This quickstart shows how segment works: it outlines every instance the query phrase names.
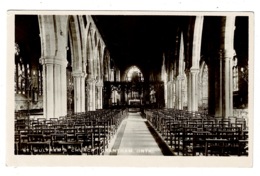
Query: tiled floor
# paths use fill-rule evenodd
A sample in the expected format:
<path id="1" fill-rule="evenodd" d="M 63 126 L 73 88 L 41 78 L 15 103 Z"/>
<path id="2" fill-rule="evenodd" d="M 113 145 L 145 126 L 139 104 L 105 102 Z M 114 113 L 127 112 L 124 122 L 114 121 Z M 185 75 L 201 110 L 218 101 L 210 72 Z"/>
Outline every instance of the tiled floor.
<path id="1" fill-rule="evenodd" d="M 155 140 L 148 129 L 145 123 L 146 119 L 141 118 L 139 111 L 138 113 L 129 113 L 129 116 L 123 121 L 113 144 L 112 145 L 112 149 L 110 149 L 110 155 L 162 155 L 162 153 Z"/>

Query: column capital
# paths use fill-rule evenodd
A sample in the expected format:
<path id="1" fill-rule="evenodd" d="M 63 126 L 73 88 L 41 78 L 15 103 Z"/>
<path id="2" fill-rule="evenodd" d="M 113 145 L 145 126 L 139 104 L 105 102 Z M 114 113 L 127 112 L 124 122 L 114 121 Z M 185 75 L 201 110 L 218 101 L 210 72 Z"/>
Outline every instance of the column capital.
<path id="1" fill-rule="evenodd" d="M 87 82 L 94 82 L 95 80 L 94 76 L 91 74 L 87 74 L 87 78 L 86 76 L 87 80 Z"/>
<path id="2" fill-rule="evenodd" d="M 225 53 L 223 49 L 220 49 L 217 54 L 218 54 L 218 57 L 221 61 L 224 57 L 224 53 Z"/>
<path id="3" fill-rule="evenodd" d="M 86 82 L 87 84 L 92 85 L 96 83 L 97 82 L 93 79 L 87 79 Z"/>
<path id="4" fill-rule="evenodd" d="M 190 73 L 199 73 L 199 68 L 191 68 L 190 71 Z"/>
<path id="5" fill-rule="evenodd" d="M 224 59 L 229 59 L 233 58 L 236 54 L 235 50 L 233 49 L 226 49 L 224 52 Z"/>
<path id="6" fill-rule="evenodd" d="M 183 74 L 182 75 L 178 75 L 177 78 L 177 80 L 184 80 L 185 78 Z"/>
<path id="7" fill-rule="evenodd" d="M 103 87 L 103 82 L 102 81 L 98 81 L 97 83 L 96 81 L 96 86 L 99 87 Z"/>
<path id="8" fill-rule="evenodd" d="M 173 84 L 174 82 L 174 80 L 170 80 L 172 81 L 168 81 L 167 84 Z"/>
<path id="9" fill-rule="evenodd" d="M 66 67 L 68 63 L 68 61 L 64 59 L 62 59 L 55 57 L 41 57 L 39 60 L 39 61 L 42 65 L 49 64 L 54 64 L 52 65 L 56 64 L 59 65 L 64 66 Z"/>
<path id="10" fill-rule="evenodd" d="M 236 54 L 235 50 L 233 49 L 229 50 L 225 49 L 226 50 L 221 49 L 220 51 L 219 49 L 219 59 L 222 60 L 228 60 L 233 58 Z"/>
<path id="11" fill-rule="evenodd" d="M 79 71 L 75 71 L 75 73 L 73 70 L 72 75 L 74 77 L 85 77 L 85 76 L 84 72 Z"/>

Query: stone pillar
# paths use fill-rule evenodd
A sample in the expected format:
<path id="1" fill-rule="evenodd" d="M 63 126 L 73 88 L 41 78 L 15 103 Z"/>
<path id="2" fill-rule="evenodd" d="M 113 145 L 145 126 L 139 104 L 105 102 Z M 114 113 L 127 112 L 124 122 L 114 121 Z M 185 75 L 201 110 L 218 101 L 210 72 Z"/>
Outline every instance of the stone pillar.
<path id="1" fill-rule="evenodd" d="M 183 87 L 182 83 L 184 79 L 184 75 L 179 75 L 178 77 L 177 75 L 176 90 L 176 109 L 182 110 L 183 108 L 183 102 L 182 91 L 182 87 Z"/>
<path id="2" fill-rule="evenodd" d="M 218 116 L 226 118 L 233 115 L 233 78 L 232 73 L 233 75 L 232 68 L 232 60 L 235 52 L 233 47 L 234 43 L 234 38 L 235 20 L 235 16 L 228 16 L 226 17 L 222 17 L 221 30 L 221 44 L 220 49 L 221 47 L 220 56 L 220 65 L 219 69 L 220 67 L 219 73 L 220 71 L 219 96 L 219 107 L 216 107 L 215 115 Z"/>
<path id="3" fill-rule="evenodd" d="M 192 86 L 191 79 L 191 75 L 190 71 L 186 71 L 187 81 L 187 103 L 188 111 L 192 111 L 192 107 L 191 109 L 192 105 L 192 101 L 191 98 L 192 100 L 191 93 Z"/>
<path id="4" fill-rule="evenodd" d="M 60 84 L 61 90 L 61 116 L 63 116 L 67 115 L 67 79 L 66 75 L 67 61 L 61 66 L 60 72 L 61 86 Z"/>
<path id="5" fill-rule="evenodd" d="M 165 107 L 168 108 L 168 85 L 167 81 L 164 81 L 164 99 Z"/>
<path id="6" fill-rule="evenodd" d="M 233 75 L 232 64 L 232 60 L 235 54 L 234 48 L 234 40 L 235 20 L 235 16 L 227 16 L 225 21 L 225 25 L 224 52 L 224 98 L 224 109 L 225 107 L 224 113 L 224 117 L 227 118 L 230 116 L 233 116 Z"/>
<path id="7" fill-rule="evenodd" d="M 169 80 L 167 83 L 167 95 L 165 97 L 167 101 L 166 104 L 166 108 L 170 108 L 171 104 L 170 106 L 171 102 L 171 83 Z"/>
<path id="8" fill-rule="evenodd" d="M 184 77 L 185 62 L 184 61 L 184 43 L 183 34 L 181 33 L 180 45 L 179 54 L 178 70 L 178 74 L 176 82 L 176 109 L 182 110 L 183 108 L 183 102 L 182 89 L 183 85 L 182 84 L 184 83 L 182 83 L 185 78 Z"/>
<path id="9" fill-rule="evenodd" d="M 228 116 L 233 116 L 233 87 L 232 66 L 232 58 L 234 57 L 229 57 L 229 56 L 225 54 L 224 63 L 224 97 L 224 112 L 223 116 L 226 118 L 230 117 Z"/>
<path id="10" fill-rule="evenodd" d="M 84 112 L 85 110 L 85 84 L 84 73 L 80 72 L 73 72 L 72 75 L 74 79 L 74 112 Z"/>
<path id="11" fill-rule="evenodd" d="M 198 85 L 198 81 L 199 65 L 201 53 L 201 49 L 202 33 L 204 18 L 203 16 L 196 16 L 194 27 L 193 41 L 192 52 L 192 64 L 188 74 L 187 75 L 187 79 L 188 83 L 187 88 L 188 86 L 188 93 L 187 91 L 188 97 L 188 110 L 191 111 L 198 111 L 198 101 L 199 95 L 198 97 L 199 92 Z"/>
<path id="12" fill-rule="evenodd" d="M 96 83 L 95 79 L 92 83 L 92 103 L 93 101 L 92 107 L 92 111 L 95 111 L 96 109 L 96 100 L 97 102 L 96 97 Z"/>
<path id="13" fill-rule="evenodd" d="M 87 83 L 86 88 L 86 92 L 87 98 L 86 96 L 87 102 L 87 110 L 90 111 L 95 111 L 96 107 L 95 109 L 95 85 L 96 87 L 94 79 L 88 79 L 86 85 Z"/>
<path id="14" fill-rule="evenodd" d="M 95 108 L 99 109 L 102 109 L 103 107 L 103 100 L 102 102 L 103 99 L 102 94 L 103 86 L 103 82 L 100 81 L 96 84 L 97 88 L 97 92 L 98 90 L 97 95 L 97 107 Z"/>
<path id="15" fill-rule="evenodd" d="M 53 118 L 57 118 L 61 116 L 64 116 L 67 112 L 67 105 L 66 107 L 67 99 L 66 78 L 66 69 L 67 61 L 64 60 L 66 59 L 52 58 L 45 57 L 40 59 L 40 61 L 43 66 L 43 102 L 44 116 L 46 119 Z"/>
<path id="16" fill-rule="evenodd" d="M 120 82 L 120 71 L 117 67 L 116 72 L 116 76 L 115 81 Z"/>
<path id="17" fill-rule="evenodd" d="M 176 81 L 173 81 L 172 84 L 172 108 L 175 108 L 176 106 Z"/>
<path id="18" fill-rule="evenodd" d="M 85 109 L 86 111 L 90 111 L 90 105 L 92 102 L 90 98 L 90 86 L 91 88 L 90 81 L 89 83 L 86 79 L 85 88 Z"/>
<path id="19" fill-rule="evenodd" d="M 174 93 L 173 89 L 174 83 L 173 81 L 169 81 L 168 84 L 168 93 L 169 91 L 168 96 L 168 108 L 173 108 L 174 104 L 173 106 L 174 98 Z"/>
<path id="20" fill-rule="evenodd" d="M 191 105 L 190 110 L 193 111 L 198 111 L 198 92 L 199 94 L 198 87 L 198 79 L 199 69 L 195 69 L 191 68 L 189 78 L 190 76 L 190 102 L 191 100 L 190 107 Z"/>
<path id="21" fill-rule="evenodd" d="M 229 54 L 224 52 L 221 49 L 219 58 L 218 63 L 213 66 L 211 65 L 210 69 L 209 70 L 209 81 L 210 79 L 209 88 L 209 110 L 210 114 L 212 114 L 216 117 L 220 117 L 227 118 L 233 115 L 233 89 L 232 62 L 232 58 Z M 219 64 L 219 67 L 216 66 Z M 215 76 L 212 75 L 215 74 Z M 210 70 L 213 69 L 212 71 Z"/>

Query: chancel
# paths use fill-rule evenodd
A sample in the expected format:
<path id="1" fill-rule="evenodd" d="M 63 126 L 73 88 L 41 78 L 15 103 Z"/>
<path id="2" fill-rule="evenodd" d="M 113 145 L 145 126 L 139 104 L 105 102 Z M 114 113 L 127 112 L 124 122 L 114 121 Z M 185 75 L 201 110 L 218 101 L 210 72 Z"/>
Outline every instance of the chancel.
<path id="1" fill-rule="evenodd" d="M 249 150 L 248 143 L 249 139 L 248 135 L 250 118 L 248 114 L 249 66 L 249 16 L 229 14 L 225 16 L 213 16 L 200 14 L 188 15 L 122 15 L 91 15 L 86 13 L 77 15 L 15 14 L 14 69 L 14 92 L 15 96 L 14 119 L 14 155 L 155 155 L 184 156 L 248 156 Z"/>

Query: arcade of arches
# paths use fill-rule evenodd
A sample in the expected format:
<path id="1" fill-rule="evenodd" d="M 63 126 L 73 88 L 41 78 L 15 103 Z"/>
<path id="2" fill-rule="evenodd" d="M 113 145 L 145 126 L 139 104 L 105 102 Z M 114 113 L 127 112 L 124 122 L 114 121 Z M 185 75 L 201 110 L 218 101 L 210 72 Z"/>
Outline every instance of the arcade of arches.
<path id="1" fill-rule="evenodd" d="M 126 118 L 132 106 L 139 108 L 141 114 L 145 114 L 151 126 L 158 131 L 158 135 L 165 136 L 157 128 L 152 115 L 155 111 L 160 114 L 183 112 L 191 114 L 203 114 L 212 117 L 226 119 L 233 117 L 247 120 L 248 98 L 248 30 L 249 17 L 245 16 L 172 16 L 164 17 L 140 16 L 122 17 L 78 15 L 15 15 L 15 72 L 14 76 L 15 106 L 16 119 L 22 118 L 23 115 L 29 116 L 29 120 L 44 119 L 49 122 L 53 119 L 59 119 L 78 114 L 91 114 L 95 117 L 103 113 L 109 118 L 107 114 L 113 114 L 120 110 L 121 115 Z M 122 119 L 117 122 L 114 126 L 125 126 Z M 152 23 L 153 19 L 158 25 Z M 125 32 L 126 28 L 131 31 Z"/>

